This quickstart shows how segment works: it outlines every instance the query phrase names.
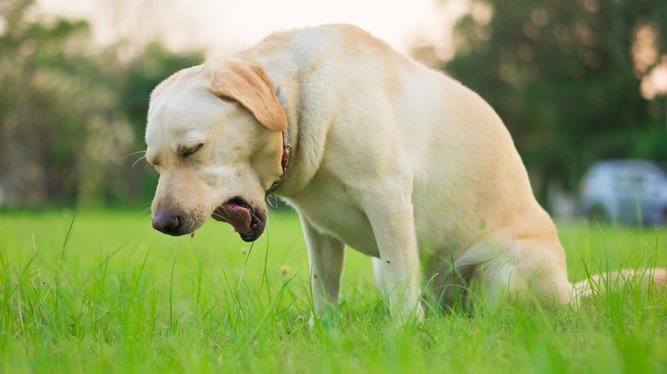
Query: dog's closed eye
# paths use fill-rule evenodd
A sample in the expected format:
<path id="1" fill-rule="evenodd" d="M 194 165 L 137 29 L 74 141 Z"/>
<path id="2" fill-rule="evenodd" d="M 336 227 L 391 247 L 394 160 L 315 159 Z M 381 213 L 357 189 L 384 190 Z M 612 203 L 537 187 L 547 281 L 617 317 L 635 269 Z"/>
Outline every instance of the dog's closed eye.
<path id="1" fill-rule="evenodd" d="M 179 155 L 183 158 L 187 158 L 189 157 L 201 149 L 204 145 L 202 142 L 193 146 L 179 147 L 178 151 Z"/>

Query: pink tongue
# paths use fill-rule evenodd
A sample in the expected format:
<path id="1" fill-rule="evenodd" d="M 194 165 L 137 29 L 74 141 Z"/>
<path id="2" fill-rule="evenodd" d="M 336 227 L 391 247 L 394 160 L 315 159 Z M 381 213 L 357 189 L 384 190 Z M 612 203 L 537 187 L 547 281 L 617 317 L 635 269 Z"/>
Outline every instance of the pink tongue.
<path id="1" fill-rule="evenodd" d="M 236 232 L 241 233 L 246 233 L 250 231 L 251 215 L 249 209 L 242 206 L 238 204 L 233 202 L 229 202 L 224 205 L 225 218 L 234 228 Z"/>

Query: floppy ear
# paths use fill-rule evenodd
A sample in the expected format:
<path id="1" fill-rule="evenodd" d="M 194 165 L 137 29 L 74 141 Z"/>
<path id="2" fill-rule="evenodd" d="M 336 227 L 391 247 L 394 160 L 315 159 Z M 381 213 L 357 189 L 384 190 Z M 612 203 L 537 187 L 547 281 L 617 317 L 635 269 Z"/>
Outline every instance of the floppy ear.
<path id="1" fill-rule="evenodd" d="M 214 71 L 210 91 L 220 98 L 232 99 L 240 104 L 252 114 L 261 124 L 274 131 L 282 132 L 287 129 L 287 122 L 286 115 L 279 101 L 264 69 L 259 65 L 234 61 L 226 61 L 219 70 Z"/>

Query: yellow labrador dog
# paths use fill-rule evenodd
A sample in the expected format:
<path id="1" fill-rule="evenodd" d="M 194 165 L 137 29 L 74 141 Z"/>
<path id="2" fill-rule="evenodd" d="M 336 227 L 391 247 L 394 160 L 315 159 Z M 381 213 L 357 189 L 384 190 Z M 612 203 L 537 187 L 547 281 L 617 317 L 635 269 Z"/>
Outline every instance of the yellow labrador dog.
<path id="1" fill-rule="evenodd" d="M 267 224 L 266 193 L 276 193 L 298 210 L 308 248 L 315 313 L 320 313 L 337 302 L 345 244 L 373 257 L 376 279 L 388 296 L 391 313 L 400 320 L 421 316 L 422 279 L 430 285 L 444 304 L 453 302 L 455 290 L 477 286 L 490 300 L 534 294 L 543 301 L 566 305 L 589 290 L 587 281 L 572 285 L 567 278 L 565 257 L 553 222 L 534 198 L 525 168 L 501 119 L 483 99 L 461 84 L 402 55 L 359 28 L 345 25 L 329 25 L 271 35 L 252 48 L 231 57 L 211 59 L 202 65 L 181 70 L 160 84 L 152 93 L 146 131 L 147 159 L 159 171 L 160 177 L 152 207 L 154 228 L 172 236 L 193 233 L 210 217 L 230 223 L 245 241 L 257 240 Z M 658 269 L 646 275 L 655 281 L 666 282 L 665 270 Z"/>

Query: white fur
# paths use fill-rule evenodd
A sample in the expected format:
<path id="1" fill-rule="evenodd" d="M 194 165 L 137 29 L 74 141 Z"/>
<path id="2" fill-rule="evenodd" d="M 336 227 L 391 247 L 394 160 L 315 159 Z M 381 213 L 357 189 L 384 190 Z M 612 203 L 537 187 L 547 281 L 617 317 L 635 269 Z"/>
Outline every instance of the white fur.
<path id="1" fill-rule="evenodd" d="M 491 298 L 499 299 L 504 295 L 522 296 L 530 288 L 541 299 L 563 304 L 571 300 L 572 285 L 567 281 L 565 257 L 553 223 L 534 198 L 525 168 L 505 127 L 491 107 L 475 93 L 450 78 L 402 56 L 377 39 L 352 26 L 332 25 L 275 34 L 234 58 L 260 64 L 280 93 L 279 98 L 287 118 L 289 137 L 295 150 L 277 193 L 294 206 L 299 213 L 309 250 L 315 311 L 322 314 L 328 303 L 336 304 L 345 245 L 377 258 L 374 262 L 378 282 L 388 295 L 392 314 L 400 320 L 422 315 L 420 304 L 422 277 L 446 296 L 450 285 L 481 284 Z M 154 206 L 173 204 L 200 215 L 194 229 L 224 200 L 240 194 L 264 210 L 263 193 L 279 175 L 280 135 L 259 125 L 246 110 L 227 104 L 214 103 L 218 98 L 205 92 L 212 76 L 204 72 L 222 64 L 216 58 L 163 83 L 153 96 L 147 131 L 148 156 L 173 159 L 170 167 L 164 166 Z M 192 130 L 210 137 L 208 153 L 203 153 L 195 166 L 179 167 L 167 148 L 187 137 Z M 186 187 L 197 196 L 195 203 L 174 196 L 182 191 L 178 176 L 191 169 L 206 182 L 197 187 Z M 242 148 L 270 149 L 262 160 L 272 166 L 264 169 L 247 161 L 253 155 Z M 421 272 L 420 253 L 429 259 Z M 162 178 L 171 178 L 164 189 Z"/>

